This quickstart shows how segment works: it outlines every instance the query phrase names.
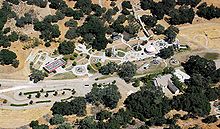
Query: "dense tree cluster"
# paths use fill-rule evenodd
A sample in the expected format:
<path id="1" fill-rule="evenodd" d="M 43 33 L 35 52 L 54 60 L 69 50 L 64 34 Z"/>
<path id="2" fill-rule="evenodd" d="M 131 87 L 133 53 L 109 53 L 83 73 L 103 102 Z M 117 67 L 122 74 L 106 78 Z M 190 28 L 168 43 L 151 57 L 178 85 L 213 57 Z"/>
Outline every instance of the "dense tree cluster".
<path id="1" fill-rule="evenodd" d="M 202 3 L 198 8 L 197 12 L 196 12 L 198 16 L 203 17 L 209 20 L 213 18 L 220 18 L 220 8 L 216 7 L 212 5 L 208 6 L 207 5 L 206 3 Z"/>
<path id="2" fill-rule="evenodd" d="M 127 61 L 129 62 L 125 62 L 123 63 L 119 66 L 118 73 L 119 77 L 123 78 L 126 82 L 130 81 L 135 74 L 136 74 L 136 69 L 137 71 L 136 65 L 131 62 Z"/>
<path id="3" fill-rule="evenodd" d="M 121 33 L 123 33 L 125 29 L 125 26 L 124 28 L 123 24 L 127 19 L 128 18 L 124 15 L 119 15 L 118 17 L 113 23 L 110 27 L 113 28 L 114 32 Z"/>
<path id="4" fill-rule="evenodd" d="M 167 48 L 161 49 L 159 53 L 157 55 L 162 58 L 165 59 L 167 59 L 174 55 L 174 50 L 172 46 L 170 46 Z"/>
<path id="5" fill-rule="evenodd" d="M 92 1 L 90 0 L 77 0 L 77 1 L 74 8 L 80 9 L 86 14 L 90 14 L 92 10 Z"/>
<path id="6" fill-rule="evenodd" d="M 85 23 L 84 21 L 84 23 L 79 29 L 79 31 L 81 35 L 83 38 L 83 39 L 86 43 L 91 45 L 92 47 L 93 48 L 99 50 L 106 48 L 106 47 L 108 43 L 108 41 L 105 36 L 106 30 L 106 28 L 103 21 L 98 17 L 96 16 L 90 16 L 88 17 L 87 18 Z"/>
<path id="7" fill-rule="evenodd" d="M 50 120 L 51 121 L 49 121 L 51 125 L 55 125 L 64 123 L 64 120 L 63 116 L 59 114 L 55 114 Z"/>
<path id="8" fill-rule="evenodd" d="M 77 30 L 77 28 L 73 27 L 71 28 L 66 32 L 65 37 L 66 38 L 71 40 L 76 38 L 80 35 Z"/>
<path id="9" fill-rule="evenodd" d="M 56 129 L 73 129 L 73 127 L 68 123 L 63 123 L 59 125 Z"/>
<path id="10" fill-rule="evenodd" d="M 43 39 L 45 40 L 43 41 L 50 41 L 54 39 L 54 38 L 58 38 L 60 36 L 60 32 L 59 27 L 57 24 L 52 24 L 47 22 L 41 21 L 43 22 L 37 21 L 34 23 L 34 30 L 36 31 L 40 31 L 41 33 L 40 38 Z"/>
<path id="11" fill-rule="evenodd" d="M 116 73 L 118 69 L 118 65 L 114 62 L 109 62 L 109 63 L 103 66 L 99 69 L 99 71 L 102 75 L 106 75 L 113 74 L 115 71 Z"/>
<path id="12" fill-rule="evenodd" d="M 129 124 L 127 123 L 131 123 L 132 119 L 132 115 L 129 111 L 121 109 L 118 112 L 113 114 L 109 117 L 110 116 L 105 117 L 105 122 L 102 120 L 98 120 L 98 121 L 96 120 L 92 117 L 87 117 L 80 121 L 79 125 L 79 129 L 119 129 L 126 126 L 127 125 Z"/>
<path id="13" fill-rule="evenodd" d="M 49 126 L 44 124 L 38 124 L 40 123 L 36 120 L 37 121 L 30 121 L 32 122 L 28 125 L 33 129 L 49 129 Z"/>
<path id="14" fill-rule="evenodd" d="M 140 0 L 141 8 L 144 10 L 152 9 L 154 5 L 155 4 L 153 0 Z"/>
<path id="15" fill-rule="evenodd" d="M 68 27 L 77 27 L 78 23 L 78 22 L 73 19 L 68 20 L 70 21 L 65 22 L 65 26 Z"/>
<path id="16" fill-rule="evenodd" d="M 106 10 L 107 9 L 103 7 L 103 9 L 100 5 L 96 4 L 92 4 L 91 9 L 92 7 L 92 11 L 96 14 L 93 15 L 97 16 L 101 16 Z"/>
<path id="17" fill-rule="evenodd" d="M 2 4 L 2 8 L 0 10 L 0 18 L 1 16 L 0 21 L 0 47 L 3 46 L 5 48 L 10 46 L 11 45 L 10 40 L 13 41 L 15 41 L 13 40 L 18 38 L 16 38 L 17 36 L 16 37 L 15 32 L 13 32 L 10 36 L 9 38 L 6 34 L 10 32 L 10 30 L 6 28 L 3 31 L 4 26 L 8 19 L 13 18 L 16 16 L 15 12 L 11 11 L 11 7 L 10 4 L 5 1 Z"/>
<path id="18" fill-rule="evenodd" d="M 116 85 L 112 83 L 113 84 L 108 84 L 104 85 L 100 84 L 99 85 L 95 84 L 93 84 L 93 88 L 92 88 L 91 92 L 86 95 L 86 100 L 90 103 L 91 103 L 95 104 L 100 103 L 112 109 L 116 107 L 118 102 L 121 97 L 120 92 L 119 92 L 117 87 Z"/>
<path id="19" fill-rule="evenodd" d="M 24 27 L 24 25 L 29 24 L 31 24 L 35 21 L 37 20 L 33 18 L 31 13 L 25 13 L 24 16 L 20 17 L 21 18 L 16 18 L 16 24 L 14 24 L 18 27 Z"/>
<path id="20" fill-rule="evenodd" d="M 107 119 L 111 117 L 112 115 L 112 113 L 106 110 L 103 110 L 99 112 L 96 114 L 96 120 L 102 121 Z"/>
<path id="21" fill-rule="evenodd" d="M 204 119 L 202 119 L 202 122 L 207 123 L 213 123 L 219 120 L 218 119 L 215 115 L 210 115 L 212 116 L 209 116 Z"/>
<path id="22" fill-rule="evenodd" d="M 179 29 L 177 27 L 170 25 L 172 26 L 169 26 L 164 32 L 165 37 L 166 35 L 166 39 L 168 42 L 172 42 L 175 41 L 176 37 L 179 32 Z"/>
<path id="23" fill-rule="evenodd" d="M 52 108 L 51 107 L 51 111 L 53 112 L 53 114 L 70 115 L 75 114 L 79 116 L 85 115 L 86 113 L 86 102 L 84 98 L 82 97 L 77 97 L 75 98 L 69 102 L 55 102 Z"/>
<path id="24" fill-rule="evenodd" d="M 0 52 L 0 64 L 3 65 L 10 65 L 10 64 L 16 68 L 18 67 L 19 63 L 20 62 L 16 59 L 17 57 L 17 56 L 14 52 L 7 49 L 2 49 Z"/>
<path id="25" fill-rule="evenodd" d="M 156 25 L 157 21 L 157 19 L 153 16 L 147 15 L 143 15 L 141 18 L 141 19 L 145 24 L 146 26 L 150 27 L 154 27 Z"/>
<path id="26" fill-rule="evenodd" d="M 193 10 L 193 8 L 189 8 L 188 6 L 182 6 L 177 9 L 175 9 L 169 12 L 169 14 L 170 18 L 168 22 L 172 25 L 177 25 L 187 23 L 192 23 L 193 19 L 194 19 L 195 13 Z"/>
<path id="27" fill-rule="evenodd" d="M 74 52 L 75 47 L 74 42 L 70 41 L 64 41 L 60 43 L 58 49 L 59 53 L 64 55 L 71 54 Z"/>
<path id="28" fill-rule="evenodd" d="M 19 39 L 19 35 L 14 31 L 12 32 L 10 32 L 12 33 L 8 35 L 8 39 L 10 42 L 14 42 L 18 40 Z"/>
<path id="29" fill-rule="evenodd" d="M 159 35 L 164 33 L 165 29 L 165 27 L 164 27 L 160 24 L 158 24 L 152 29 L 154 33 L 155 34 Z"/>
<path id="30" fill-rule="evenodd" d="M 131 38 L 134 37 L 136 37 L 138 32 L 139 32 L 139 31 L 141 27 L 140 25 L 137 21 L 133 15 L 128 15 L 127 17 L 128 25 L 127 25 L 124 27 L 124 31 L 128 33 Z"/>
<path id="31" fill-rule="evenodd" d="M 200 74 L 205 77 L 207 77 L 211 76 L 216 69 L 216 66 L 214 61 L 203 58 L 197 55 L 195 56 L 191 56 L 188 61 L 182 64 L 186 73 L 190 75 L 195 74 Z"/>
<path id="32" fill-rule="evenodd" d="M 5 0 L 13 4 L 17 5 L 21 2 L 19 0 Z"/>
<path id="33" fill-rule="evenodd" d="M 177 4 L 182 5 L 190 5 L 191 7 L 195 7 L 202 1 L 200 0 L 177 0 Z"/>
<path id="34" fill-rule="evenodd" d="M 132 9 L 132 5 L 131 5 L 130 1 L 123 1 L 122 4 L 122 8 Z"/>
<path id="35" fill-rule="evenodd" d="M 53 23 L 55 23 L 59 21 L 60 20 L 64 19 L 65 15 L 61 12 L 59 10 L 57 11 L 56 11 L 55 15 L 48 15 L 44 18 L 44 22 Z"/>
<path id="36" fill-rule="evenodd" d="M 126 81 L 129 82 L 136 73 L 137 67 L 136 69 L 136 65 L 131 62 L 127 61 L 129 62 L 125 62 L 120 65 L 117 65 L 117 64 L 113 62 L 109 62 L 109 63 L 101 67 L 100 66 L 99 72 L 104 75 L 114 74 L 112 73 L 117 72 L 118 75 Z"/>
<path id="37" fill-rule="evenodd" d="M 187 62 L 183 63 L 184 70 L 192 77 L 188 80 L 186 80 L 187 87 L 188 87 L 183 95 L 175 96 L 172 104 L 174 108 L 179 110 L 181 109 L 192 113 L 197 115 L 202 116 L 208 115 L 211 109 L 209 101 L 212 101 L 217 100 L 220 94 L 220 89 L 219 87 L 213 88 L 210 86 L 211 81 L 212 83 L 212 78 L 210 78 L 213 72 L 216 72 L 216 67 L 214 61 L 210 60 L 197 56 L 191 56 Z"/>
<path id="38" fill-rule="evenodd" d="M 118 10 L 116 10 L 111 8 L 107 10 L 103 16 L 103 17 L 108 23 L 112 23 L 113 19 L 112 16 L 116 14 Z"/>
<path id="39" fill-rule="evenodd" d="M 21 1 L 27 2 L 28 5 L 35 5 L 40 7 L 41 8 L 45 8 L 47 6 L 48 0 L 23 0 Z"/>
<path id="40" fill-rule="evenodd" d="M 164 96 L 161 90 L 155 90 L 149 89 L 151 90 L 145 89 L 147 90 L 142 90 L 132 94 L 129 96 L 127 98 L 124 103 L 128 110 L 132 111 L 135 115 L 136 117 L 141 118 L 146 118 L 163 117 L 170 109 L 169 104 L 169 100 L 165 97 Z"/>
<path id="41" fill-rule="evenodd" d="M 31 69 L 31 74 L 29 75 L 31 82 L 33 80 L 34 83 L 36 83 L 42 80 L 44 80 L 44 78 L 48 76 L 44 71 L 32 68 Z"/>
<path id="42" fill-rule="evenodd" d="M 211 109 L 210 104 L 208 99 L 205 95 L 205 94 L 199 91 L 199 92 L 194 91 L 192 94 L 192 92 L 188 92 L 188 89 L 187 92 L 182 95 L 175 97 L 174 96 L 173 107 L 178 110 L 182 109 L 182 110 L 190 112 L 200 116 L 208 115 Z"/>

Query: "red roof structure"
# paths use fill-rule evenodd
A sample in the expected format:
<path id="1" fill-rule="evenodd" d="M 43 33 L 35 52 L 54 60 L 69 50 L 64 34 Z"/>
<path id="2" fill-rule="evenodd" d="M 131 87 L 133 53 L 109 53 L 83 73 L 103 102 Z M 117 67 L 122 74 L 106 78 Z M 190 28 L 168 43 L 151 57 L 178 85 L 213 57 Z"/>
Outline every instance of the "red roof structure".
<path id="1" fill-rule="evenodd" d="M 58 59 L 56 60 L 55 60 L 52 62 L 43 67 L 46 71 L 50 73 L 54 71 L 58 68 L 65 65 L 66 63 L 67 62 L 62 59 Z"/>

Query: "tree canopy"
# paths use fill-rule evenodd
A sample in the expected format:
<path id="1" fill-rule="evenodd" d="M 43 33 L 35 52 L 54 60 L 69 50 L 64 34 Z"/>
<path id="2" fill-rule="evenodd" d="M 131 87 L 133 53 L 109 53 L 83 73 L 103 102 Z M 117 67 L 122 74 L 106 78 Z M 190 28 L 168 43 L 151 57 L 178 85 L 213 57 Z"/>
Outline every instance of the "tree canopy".
<path id="1" fill-rule="evenodd" d="M 74 42 L 68 41 L 64 41 L 60 43 L 58 49 L 59 53 L 64 55 L 71 54 L 74 52 L 75 47 Z"/>
<path id="2" fill-rule="evenodd" d="M 92 104 L 99 103 L 100 103 L 112 109 L 116 107 L 118 102 L 121 97 L 120 92 L 119 92 L 117 87 L 116 85 L 112 83 L 113 84 L 105 84 L 107 85 L 98 84 L 100 85 L 94 84 L 92 89 L 91 92 L 86 95 L 86 100 L 90 103 L 94 103 Z"/>
<path id="3" fill-rule="evenodd" d="M 170 107 L 169 106 L 169 102 L 167 98 L 163 95 L 162 91 L 158 90 L 149 90 L 145 89 L 147 90 L 142 90 L 132 94 L 128 96 L 124 103 L 128 110 L 134 112 L 137 117 L 141 117 L 141 116 L 145 118 L 157 117 L 161 117 L 166 114 L 165 113 L 169 111 Z"/>
<path id="4" fill-rule="evenodd" d="M 8 65 L 12 64 L 12 66 L 17 67 L 18 67 L 19 63 L 17 59 L 16 60 L 17 56 L 14 52 L 7 49 L 2 49 L 0 52 L 0 64 L 3 65 Z"/>
<path id="5" fill-rule="evenodd" d="M 114 74 L 112 73 L 117 72 L 118 68 L 118 65 L 117 64 L 113 62 L 109 62 L 109 63 L 103 66 L 99 69 L 99 72 L 104 75 Z"/>
<path id="6" fill-rule="evenodd" d="M 195 56 L 190 56 L 189 60 L 181 65 L 183 66 L 187 74 L 191 75 L 197 73 L 197 74 L 201 74 L 202 76 L 207 77 L 211 75 L 216 70 L 216 66 L 214 61 L 203 58 L 197 55 Z"/>
<path id="7" fill-rule="evenodd" d="M 86 102 L 84 98 L 82 97 L 77 97 L 75 98 L 69 102 L 55 102 L 52 108 L 51 107 L 51 111 L 53 112 L 53 114 L 70 115 L 75 114 L 79 116 L 85 115 L 86 113 Z"/>
<path id="8" fill-rule="evenodd" d="M 220 16 L 220 8 L 216 7 L 212 5 L 208 6 L 206 3 L 202 3 L 199 7 L 198 5 L 198 9 L 197 12 L 196 12 L 198 16 L 203 17 L 209 20 L 215 18 L 219 18 Z"/>
<path id="9" fill-rule="evenodd" d="M 159 53 L 157 55 L 162 58 L 165 59 L 167 59 L 174 55 L 174 51 L 172 46 L 170 46 L 167 48 L 161 49 Z"/>
<path id="10" fill-rule="evenodd" d="M 131 62 L 127 61 L 127 62 L 122 63 L 124 64 L 119 65 L 118 73 L 119 77 L 123 78 L 125 81 L 130 81 L 132 77 L 136 74 L 136 69 L 137 71 L 136 65 Z"/>

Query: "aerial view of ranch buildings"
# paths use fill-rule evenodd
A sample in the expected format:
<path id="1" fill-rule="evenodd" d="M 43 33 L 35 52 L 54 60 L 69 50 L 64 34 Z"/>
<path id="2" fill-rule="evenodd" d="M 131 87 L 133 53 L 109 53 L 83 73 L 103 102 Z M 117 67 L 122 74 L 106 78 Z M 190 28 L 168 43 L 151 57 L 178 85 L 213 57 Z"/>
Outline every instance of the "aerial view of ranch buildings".
<path id="1" fill-rule="evenodd" d="M 14 129 L 19 128 L 27 129 L 31 128 L 36 129 L 216 129 L 220 128 L 220 28 L 220 1 L 216 0 L 0 0 L 0 128 Z"/>

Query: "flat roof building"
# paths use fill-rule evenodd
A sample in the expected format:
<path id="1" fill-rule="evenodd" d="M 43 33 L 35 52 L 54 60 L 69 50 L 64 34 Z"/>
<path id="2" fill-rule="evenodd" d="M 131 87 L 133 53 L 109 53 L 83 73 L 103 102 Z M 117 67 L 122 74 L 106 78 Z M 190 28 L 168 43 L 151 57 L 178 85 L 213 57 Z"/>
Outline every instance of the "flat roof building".
<path id="1" fill-rule="evenodd" d="M 62 58 L 60 59 L 54 60 L 54 61 L 47 64 L 43 67 L 46 71 L 50 73 L 54 71 L 58 68 L 65 65 L 66 64 L 66 60 L 65 62 Z"/>
<path id="2" fill-rule="evenodd" d="M 164 93 L 164 91 L 167 91 L 164 89 L 169 89 L 169 91 L 173 94 L 178 94 L 180 92 L 178 88 L 173 84 L 171 80 L 172 76 L 171 74 L 166 74 L 168 75 L 159 76 L 156 78 L 155 78 L 153 82 L 156 87 L 161 87 Z"/>

